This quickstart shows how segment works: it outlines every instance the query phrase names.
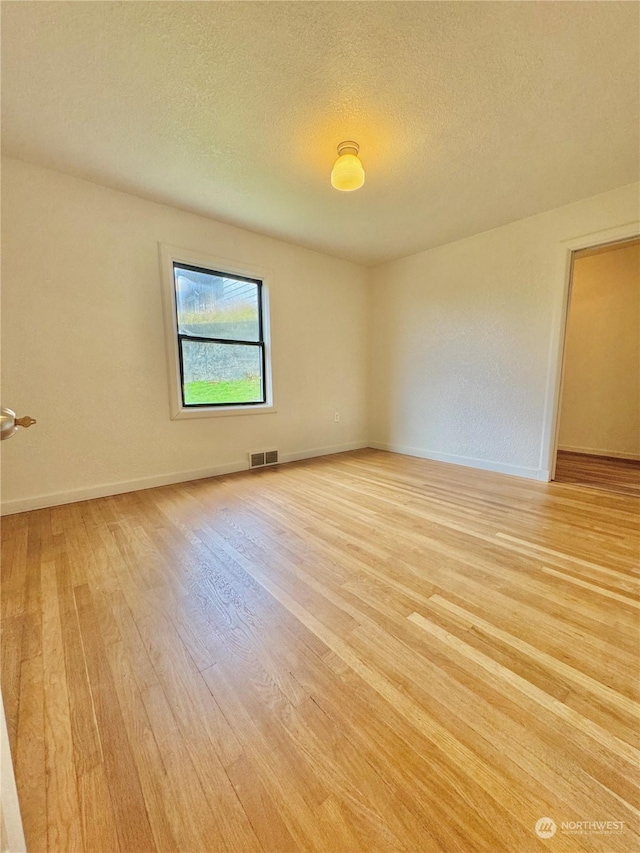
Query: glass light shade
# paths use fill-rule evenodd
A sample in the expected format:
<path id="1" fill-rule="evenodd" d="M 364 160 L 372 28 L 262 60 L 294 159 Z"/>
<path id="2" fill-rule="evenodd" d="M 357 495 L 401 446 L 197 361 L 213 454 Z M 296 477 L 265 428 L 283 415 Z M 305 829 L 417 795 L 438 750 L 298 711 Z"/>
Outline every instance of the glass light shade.
<path id="1" fill-rule="evenodd" d="M 331 174 L 331 183 L 334 188 L 341 191 L 352 191 L 358 189 L 364 184 L 365 178 L 365 173 L 362 165 L 359 159 L 355 154 L 349 153 L 339 156 L 334 165 Z"/>

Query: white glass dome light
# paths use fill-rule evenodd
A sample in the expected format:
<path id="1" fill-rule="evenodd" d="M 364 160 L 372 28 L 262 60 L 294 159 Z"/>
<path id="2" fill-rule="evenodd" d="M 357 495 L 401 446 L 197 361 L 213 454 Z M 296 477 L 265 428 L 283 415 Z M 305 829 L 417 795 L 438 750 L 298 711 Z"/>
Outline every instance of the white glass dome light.
<path id="1" fill-rule="evenodd" d="M 358 143 L 351 141 L 346 141 L 341 143 L 337 146 L 338 158 L 335 162 L 331 174 L 331 183 L 334 188 L 341 191 L 352 191 L 358 189 L 364 184 L 365 178 L 365 173 L 362 165 L 358 157 L 359 149 Z"/>

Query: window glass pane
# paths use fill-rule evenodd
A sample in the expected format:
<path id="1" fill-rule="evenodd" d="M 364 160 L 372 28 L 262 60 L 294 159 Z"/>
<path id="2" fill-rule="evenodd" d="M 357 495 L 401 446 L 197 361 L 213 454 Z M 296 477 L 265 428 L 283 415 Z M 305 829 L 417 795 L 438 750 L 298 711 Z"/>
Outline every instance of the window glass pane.
<path id="1" fill-rule="evenodd" d="M 195 404 L 213 404 L 263 402 L 262 347 L 188 341 L 183 339 L 182 348 L 184 400 L 186 405 Z"/>
<path id="2" fill-rule="evenodd" d="M 204 271 L 195 271 L 175 264 L 174 269 L 179 333 L 214 338 L 258 341 L 260 333 L 259 324 L 259 289 L 258 284 Z"/>

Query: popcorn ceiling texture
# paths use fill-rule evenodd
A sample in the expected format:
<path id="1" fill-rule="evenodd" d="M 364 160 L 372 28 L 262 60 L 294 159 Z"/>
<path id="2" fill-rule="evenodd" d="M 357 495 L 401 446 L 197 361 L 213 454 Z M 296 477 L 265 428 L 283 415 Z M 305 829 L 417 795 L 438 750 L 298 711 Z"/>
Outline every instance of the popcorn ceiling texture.
<path id="1" fill-rule="evenodd" d="M 337 2 L 73 3 L 3 3 L 2 17 L 3 145 L 6 154 L 364 264 L 375 264 L 448 242 L 635 181 L 638 174 L 638 91 L 639 17 L 636 3 L 401 3 Z M 329 176 L 338 143 L 351 137 L 359 142 L 367 183 L 358 193 L 344 194 L 331 189 Z"/>

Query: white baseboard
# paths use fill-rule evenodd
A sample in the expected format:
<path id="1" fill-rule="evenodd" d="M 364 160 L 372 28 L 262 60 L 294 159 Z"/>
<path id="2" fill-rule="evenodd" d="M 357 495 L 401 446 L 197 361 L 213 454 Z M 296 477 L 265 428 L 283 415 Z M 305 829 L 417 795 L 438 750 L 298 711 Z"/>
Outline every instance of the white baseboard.
<path id="1" fill-rule="evenodd" d="M 635 460 L 640 460 L 640 454 L 629 453 L 625 452 L 580 447 L 566 446 L 558 446 L 558 450 L 589 455 Z"/>
<path id="2" fill-rule="evenodd" d="M 498 462 L 455 455 L 400 445 L 370 441 L 369 446 L 373 448 L 426 459 L 454 464 L 466 467 L 474 468 L 527 478 L 545 481 L 549 481 L 549 472 L 544 470 L 512 465 Z"/>
<path id="3" fill-rule="evenodd" d="M 177 472 L 77 489 L 2 502 L 0 512 L 2 516 L 38 509 L 55 506 L 151 488 L 213 477 L 248 470 L 248 459 L 204 469 Z M 285 463 L 364 448 L 369 445 L 365 440 L 339 445 L 322 447 L 280 454 L 280 461 Z"/>
<path id="4" fill-rule="evenodd" d="M 280 454 L 280 462 L 286 463 L 338 453 L 367 448 L 371 445 L 365 440 L 362 440 L 341 445 L 321 447 L 313 449 Z"/>

